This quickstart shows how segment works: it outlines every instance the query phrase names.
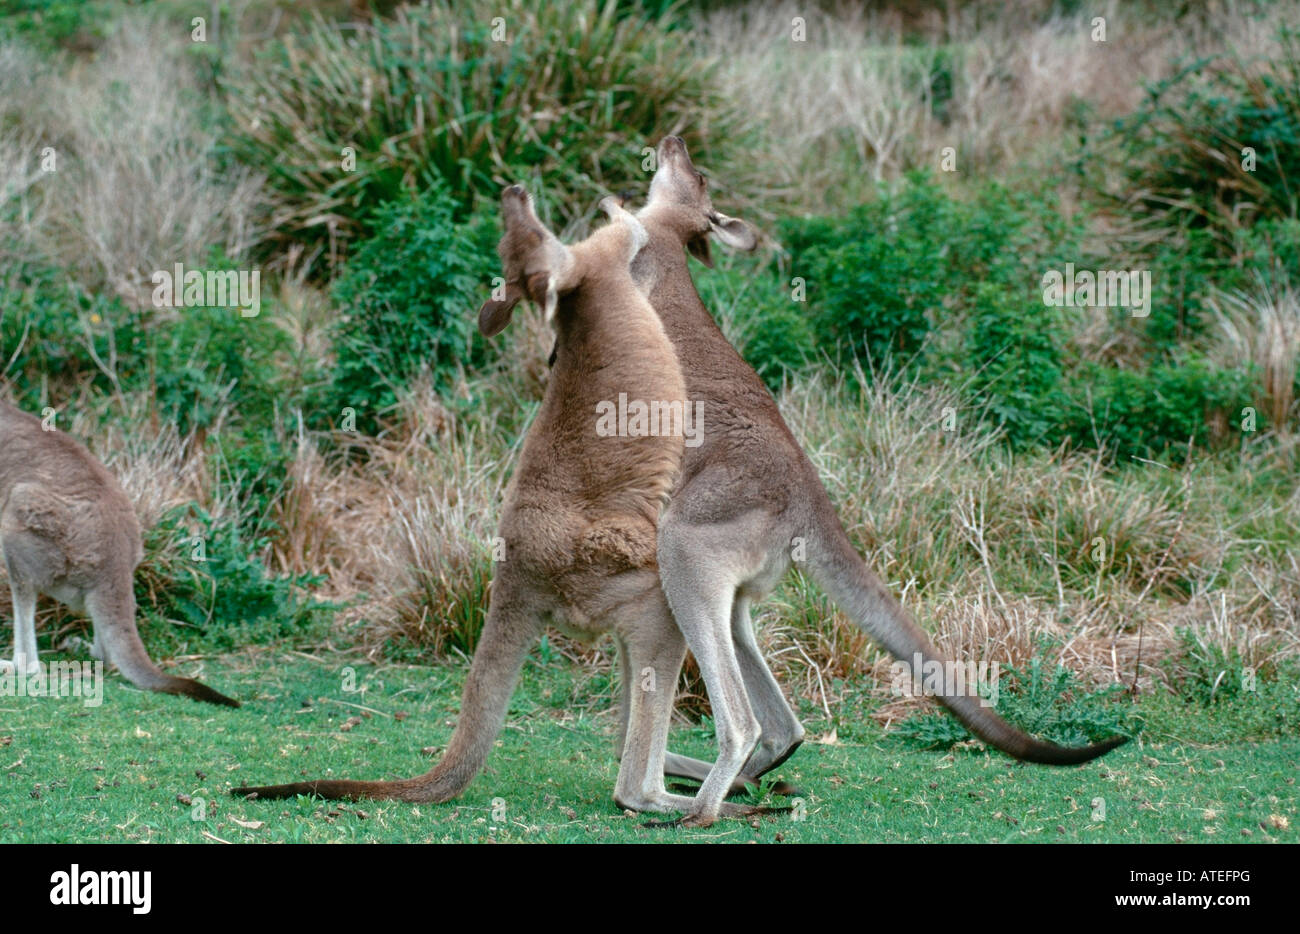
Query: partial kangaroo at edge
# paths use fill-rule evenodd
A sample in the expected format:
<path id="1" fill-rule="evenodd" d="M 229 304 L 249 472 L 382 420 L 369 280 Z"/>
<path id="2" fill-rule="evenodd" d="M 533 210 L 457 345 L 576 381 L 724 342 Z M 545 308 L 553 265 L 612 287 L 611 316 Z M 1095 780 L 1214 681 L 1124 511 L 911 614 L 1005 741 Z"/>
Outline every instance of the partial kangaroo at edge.
<path id="1" fill-rule="evenodd" d="M 640 223 L 609 198 L 601 204 L 612 221 L 569 249 L 541 224 L 524 189 L 514 185 L 501 195 L 505 229 L 498 250 L 504 266 L 505 297 L 486 302 L 479 313 L 479 330 L 491 337 L 508 325 L 514 306 L 525 296 L 542 305 L 557 337 L 555 364 L 539 411 L 529 430 L 505 498 L 499 534 L 505 540 L 505 559 L 496 566 L 486 623 L 467 676 L 456 728 L 442 760 L 423 777 L 394 781 L 325 780 L 233 789 L 234 794 L 278 798 L 307 793 L 333 798 L 443 802 L 459 794 L 482 767 L 499 730 L 528 649 L 548 622 L 583 640 L 613 631 L 626 664 L 640 677 L 652 670 L 659 689 L 631 691 L 615 798 L 620 806 L 641 811 L 685 810 L 692 800 L 664 790 L 664 757 L 676 682 L 686 649 L 661 589 L 656 561 L 656 522 L 680 469 L 684 438 L 681 434 L 635 437 L 600 434 L 597 408 L 625 394 L 632 400 L 687 403 L 680 365 L 660 321 L 631 278 L 629 265 L 647 236 Z M 755 809 L 726 803 L 723 814 L 747 814 Z"/>
<path id="2" fill-rule="evenodd" d="M 704 781 L 683 823 L 705 827 L 719 816 L 724 798 L 740 776 L 753 779 L 783 762 L 797 748 L 805 733 L 756 647 L 748 607 L 771 591 L 791 566 L 791 544 L 798 537 L 807 541 L 807 563 L 814 579 L 862 629 L 908 666 L 917 653 L 925 660 L 945 660 L 854 549 L 814 468 L 792 434 L 761 379 L 728 342 L 699 298 L 688 269 L 687 252 L 710 266 L 709 236 L 740 249 L 753 249 L 757 238 L 745 223 L 717 212 L 681 138 L 663 139 L 648 201 L 638 214 L 650 239 L 633 264 L 633 274 L 659 316 L 681 362 L 689 398 L 703 403 L 708 414 L 702 445 L 685 450 L 682 473 L 659 527 L 659 565 L 668 601 L 704 676 L 715 718 L 719 757 L 712 765 L 669 753 L 665 764 L 670 773 Z M 1082 748 L 1063 748 L 1020 732 L 970 696 L 938 698 L 978 737 L 1018 759 L 1047 764 L 1075 764 L 1098 757 L 1126 740 L 1120 737 Z"/>
<path id="3" fill-rule="evenodd" d="M 128 680 L 146 690 L 187 696 L 201 701 L 233 707 L 241 704 L 195 680 L 165 674 L 153 663 L 140 640 L 135 621 L 134 570 L 143 555 L 139 525 L 130 502 L 115 477 L 80 444 L 60 431 L 45 431 L 40 420 L 0 400 L 0 544 L 13 596 L 15 637 L 13 662 L 0 661 L 0 667 L 29 673 L 38 667 L 35 621 L 36 599 L 41 592 L 91 617 L 94 631 L 93 657 L 115 664 Z"/>

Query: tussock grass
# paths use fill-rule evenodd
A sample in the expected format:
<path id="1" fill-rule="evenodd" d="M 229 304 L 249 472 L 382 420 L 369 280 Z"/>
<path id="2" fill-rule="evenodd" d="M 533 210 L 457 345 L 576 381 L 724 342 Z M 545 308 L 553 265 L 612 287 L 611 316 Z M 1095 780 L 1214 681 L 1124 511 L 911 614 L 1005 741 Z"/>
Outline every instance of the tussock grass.
<path id="1" fill-rule="evenodd" d="M 711 64 L 695 56 L 686 32 L 670 28 L 669 18 L 618 10 L 613 0 L 547 5 L 514 0 L 455 4 L 437 0 L 396 9 L 391 19 L 343 23 L 316 16 L 301 31 L 267 47 L 256 61 L 243 63 L 226 80 L 236 132 L 231 140 L 247 163 L 267 166 L 275 200 L 269 224 L 277 239 L 307 241 L 326 247 L 331 265 L 359 231 L 367 209 L 440 176 L 470 205 L 476 197 L 494 198 L 503 185 L 521 182 L 556 196 L 557 227 L 588 221 L 595 213 L 596 191 L 620 191 L 631 181 L 646 182 L 643 149 L 669 133 L 685 132 L 713 161 L 726 161 L 741 124 L 713 77 Z M 355 152 L 355 169 L 342 169 L 344 146 Z"/>
<path id="2" fill-rule="evenodd" d="M 1257 288 L 1251 293 L 1236 292 L 1219 296 L 1213 304 L 1219 326 L 1219 356 L 1228 365 L 1256 367 L 1260 374 L 1260 383 L 1265 403 L 1265 425 L 1285 430 L 1292 422 L 1291 416 L 1294 410 L 1297 367 L 1300 362 L 1300 299 L 1288 282 L 1273 286 L 1261 278 L 1257 278 Z"/>
<path id="3" fill-rule="evenodd" d="M 133 18 L 119 26 L 92 59 L 65 71 L 36 60 L 32 53 L 12 43 L 0 51 L 0 71 L 6 91 L 0 106 L 0 152 L 20 154 L 5 161 L 7 198 L 22 198 L 21 210 L 7 219 L 32 252 L 70 272 L 85 289 L 114 291 L 135 305 L 147 304 L 151 292 L 150 273 L 181 262 L 199 266 L 216 251 L 233 262 L 243 258 L 258 235 L 252 221 L 262 193 L 259 175 L 245 167 L 222 168 L 217 165 L 218 135 L 203 118 L 204 101 L 200 86 L 183 54 L 183 38 L 149 19 Z M 46 146 L 54 150 L 55 172 L 43 172 L 40 160 Z"/>
<path id="4" fill-rule="evenodd" d="M 942 410 L 955 401 L 897 379 L 864 380 L 860 394 L 845 377 L 822 373 L 790 386 L 782 400 L 785 416 L 820 470 L 843 521 L 867 560 L 946 650 L 961 658 L 1022 665 L 1044 635 L 1059 645 L 1059 661 L 1095 682 L 1120 681 L 1147 689 L 1165 679 L 1156 662 L 1177 648 L 1178 628 L 1224 635 L 1207 594 L 1231 609 L 1231 638 L 1245 656 L 1272 662 L 1295 654 L 1297 583 L 1255 539 L 1258 527 L 1294 521 L 1295 499 L 1249 500 L 1251 513 L 1222 508 L 1233 496 L 1242 501 L 1246 475 L 1260 466 L 1224 458 L 1193 461 L 1177 470 L 1151 464 L 1116 471 L 1103 452 L 1015 455 L 999 445 L 976 413 L 962 412 L 955 433 L 941 430 Z M 776 665 L 808 696 L 817 697 L 832 680 L 867 674 L 886 687 L 888 660 L 810 585 L 793 576 L 760 615 L 761 628 Z"/>
<path id="5" fill-rule="evenodd" d="M 793 3 L 731 5 L 697 16 L 696 30 L 703 48 L 721 61 L 721 79 L 760 131 L 764 194 L 802 210 L 825 212 L 872 195 L 871 183 L 923 166 L 938 170 L 943 147 L 955 148 L 957 178 L 1000 173 L 1029 166 L 1056 171 L 1078 141 L 1100 134 L 1109 122 L 1132 111 L 1144 97 L 1143 85 L 1169 76 L 1180 61 L 1234 47 L 1247 57 L 1277 52 L 1277 24 L 1296 21 L 1300 6 L 1289 1 L 1267 7 L 1229 1 L 1168 21 L 1152 21 L 1139 6 L 1111 2 L 1061 15 L 1053 3 L 1025 3 L 991 9 L 973 3 L 930 13 L 906 24 L 893 10 L 867 10 L 848 4 L 815 7 Z M 1094 17 L 1106 18 L 1106 41 L 1093 41 Z M 805 41 L 793 41 L 792 22 L 797 16 L 805 24 Z"/>

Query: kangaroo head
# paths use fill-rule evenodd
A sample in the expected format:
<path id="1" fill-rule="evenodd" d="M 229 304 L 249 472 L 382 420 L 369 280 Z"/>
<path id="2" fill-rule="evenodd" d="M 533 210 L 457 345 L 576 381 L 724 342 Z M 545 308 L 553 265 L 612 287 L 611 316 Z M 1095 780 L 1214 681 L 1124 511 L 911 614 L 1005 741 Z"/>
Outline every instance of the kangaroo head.
<path id="1" fill-rule="evenodd" d="M 708 236 L 715 237 L 726 246 L 745 251 L 753 250 L 757 245 L 757 237 L 752 227 L 742 220 L 725 215 L 715 209 L 708 194 L 706 177 L 692 164 L 685 142 L 679 137 L 669 135 L 660 142 L 657 153 L 658 168 L 651 182 L 649 197 L 640 214 L 663 220 L 679 235 L 688 251 L 707 266 L 713 266 Z"/>
<path id="2" fill-rule="evenodd" d="M 525 296 L 544 305 L 548 322 L 552 318 L 560 293 L 569 291 L 575 284 L 575 263 L 571 252 L 537 217 L 530 196 L 522 186 L 514 185 L 502 190 L 501 207 L 504 229 L 498 248 L 505 280 L 504 297 L 492 297 L 480 308 L 478 321 L 480 332 L 486 336 L 493 336 L 509 325 L 515 305 Z"/>
<path id="3" fill-rule="evenodd" d="M 483 336 L 493 337 L 509 324 L 515 305 L 525 297 L 543 306 L 547 324 L 553 324 L 559 299 L 579 288 L 590 275 L 621 268 L 625 270 L 648 237 L 642 225 L 613 198 L 605 198 L 599 205 L 613 221 L 572 248 L 566 246 L 537 218 L 530 196 L 520 185 L 505 188 L 502 194 L 503 235 L 498 245 L 505 281 L 503 297 L 490 299 L 480 308 L 478 322 Z"/>

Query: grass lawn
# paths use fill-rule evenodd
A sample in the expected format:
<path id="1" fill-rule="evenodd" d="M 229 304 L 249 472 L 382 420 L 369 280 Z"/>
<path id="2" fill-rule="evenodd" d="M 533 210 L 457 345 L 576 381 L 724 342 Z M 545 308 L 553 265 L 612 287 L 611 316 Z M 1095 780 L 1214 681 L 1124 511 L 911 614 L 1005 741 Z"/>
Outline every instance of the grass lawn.
<path id="1" fill-rule="evenodd" d="M 611 798 L 616 772 L 608 683 L 581 682 L 567 663 L 530 662 L 488 766 L 457 801 L 436 807 L 370 802 L 354 806 L 316 800 L 249 802 L 228 796 L 230 787 L 329 775 L 359 778 L 403 777 L 425 770 L 448 738 L 458 707 L 463 668 L 373 667 L 352 661 L 263 652 L 208 661 L 199 673 L 210 685 L 247 701 L 243 710 L 217 709 L 179 698 L 142 693 L 114 674 L 107 678 L 103 706 L 86 709 L 78 699 L 0 698 L 0 842 L 471 842 L 783 841 L 788 842 L 1296 842 L 1300 737 L 1208 741 L 1204 709 L 1191 714 L 1158 698 L 1139 705 L 1148 727 L 1142 737 L 1098 762 L 1067 770 L 1019 765 L 1001 755 L 961 748 L 949 753 L 914 750 L 868 720 L 840 726 L 838 743 L 807 742 L 777 773 L 804 793 L 797 810 L 750 822 L 724 821 L 707 830 L 650 829 L 616 809 Z M 712 739 L 707 727 L 675 728 L 673 749 L 708 757 Z M 341 690 L 349 663 L 360 691 Z M 806 712 L 812 738 L 828 727 Z"/>

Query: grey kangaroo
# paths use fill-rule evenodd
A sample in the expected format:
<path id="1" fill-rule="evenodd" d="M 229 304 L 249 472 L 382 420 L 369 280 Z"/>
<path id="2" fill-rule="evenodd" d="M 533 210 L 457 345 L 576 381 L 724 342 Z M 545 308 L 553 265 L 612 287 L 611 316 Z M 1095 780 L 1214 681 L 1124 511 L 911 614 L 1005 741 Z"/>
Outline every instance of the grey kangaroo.
<path id="1" fill-rule="evenodd" d="M 818 478 L 761 381 L 723 336 L 693 289 L 684 249 L 708 262 L 710 234 L 742 250 L 754 247 L 756 237 L 744 222 L 716 213 L 680 139 L 664 140 L 648 203 L 635 217 L 647 245 L 628 254 L 593 247 L 603 230 L 567 252 L 531 213 L 505 196 L 506 233 L 499 248 L 506 271 L 507 297 L 484 304 L 479 329 L 490 336 L 503 328 L 515 303 L 525 294 L 544 304 L 557 329 L 555 370 L 511 484 L 501 525 L 510 557 L 498 570 L 488 620 L 466 683 L 457 728 L 442 762 L 422 778 L 388 782 L 315 781 L 233 791 L 267 797 L 314 793 L 327 797 L 446 801 L 460 792 L 482 765 L 502 720 L 524 654 L 544 621 L 563 622 L 571 632 L 615 631 L 622 665 L 624 732 L 616 801 L 644 811 L 686 811 L 681 823 L 696 826 L 758 810 L 723 800 L 740 777 L 759 777 L 785 760 L 803 740 L 803 730 L 756 646 L 748 606 L 768 593 L 790 567 L 792 541 L 803 536 L 811 573 L 859 625 L 901 660 L 946 661 L 855 552 Z M 605 445 L 591 433 L 591 407 L 634 384 L 651 398 L 686 399 L 705 410 L 702 445 L 660 449 L 678 460 L 628 471 L 619 447 Z M 699 662 L 715 715 L 720 754 L 713 764 L 665 753 L 672 693 L 683 655 L 682 634 Z M 1124 741 L 1121 737 L 1083 748 L 1057 747 L 1016 730 L 970 695 L 939 698 L 977 735 L 1018 759 L 1055 764 L 1086 762 Z M 667 509 L 658 517 L 657 568 L 666 606 L 647 588 L 656 562 L 643 548 L 655 541 L 651 501 L 666 490 L 673 490 Z M 664 792 L 663 772 L 704 780 L 695 799 Z M 664 689 L 646 692 L 634 679 L 649 669 Z M 602 556 L 594 571 L 581 556 L 593 548 Z M 625 556 L 609 567 L 610 548 Z"/>
<path id="2" fill-rule="evenodd" d="M 327 798 L 372 798 L 441 803 L 459 794 L 483 765 L 500 728 L 526 653 L 548 623 L 584 640 L 613 631 L 625 666 L 639 677 L 625 707 L 625 736 L 614 798 L 622 807 L 640 811 L 675 812 L 691 806 L 690 798 L 665 792 L 664 757 L 677 678 L 686 649 L 664 597 L 655 560 L 655 529 L 662 505 L 678 474 L 687 430 L 627 437 L 601 430 L 598 413 L 622 396 L 683 415 L 688 407 L 680 366 L 660 321 L 630 277 L 629 264 L 647 238 L 642 225 L 610 198 L 601 203 L 612 221 L 569 249 L 540 223 L 524 190 L 516 185 L 502 193 L 504 234 L 498 248 L 505 274 L 505 296 L 485 302 L 478 317 L 481 332 L 491 337 L 505 328 L 518 301 L 526 296 L 541 304 L 556 333 L 555 363 L 541 406 L 529 431 L 506 494 L 499 533 L 507 547 L 492 582 L 488 616 L 465 683 L 457 725 L 442 760 L 425 776 L 397 781 L 322 780 L 233 789 L 233 794 L 272 798 L 314 793 Z M 754 814 L 758 809 L 726 802 L 722 814 Z"/>
<path id="3" fill-rule="evenodd" d="M 0 544 L 14 601 L 14 660 L 0 665 L 27 674 L 38 667 L 35 621 L 36 599 L 41 592 L 91 617 L 94 633 L 92 656 L 115 665 L 132 683 L 147 690 L 186 696 L 214 704 L 236 707 L 240 704 L 197 681 L 165 674 L 151 661 L 136 628 L 133 573 L 143 555 L 139 525 L 130 502 L 115 477 L 80 444 L 62 432 L 44 429 L 40 420 L 0 400 Z"/>
<path id="4" fill-rule="evenodd" d="M 682 472 L 659 526 L 658 557 L 663 586 L 676 620 L 699 664 L 714 714 L 719 758 L 711 764 L 668 753 L 664 762 L 669 774 L 700 779 L 703 783 L 682 824 L 707 827 L 718 817 L 725 796 L 743 779 L 755 779 L 784 762 L 802 742 L 804 731 L 759 652 L 750 619 L 750 606 L 770 592 L 791 567 L 794 541 L 806 542 L 806 566 L 812 577 L 864 631 L 909 667 L 918 654 L 923 661 L 946 661 L 854 549 L 813 466 L 798 444 L 761 379 L 728 342 L 701 301 L 687 267 L 687 253 L 711 266 L 710 235 L 733 248 L 751 250 L 757 239 L 749 225 L 714 210 L 704 176 L 694 167 L 682 139 L 668 136 L 658 147 L 658 163 L 647 202 L 637 214 L 650 240 L 633 262 L 632 273 L 660 318 L 680 360 L 689 398 L 705 405 L 704 443 L 685 449 Z M 1125 742 L 1122 736 L 1081 748 L 1066 748 L 1036 739 L 1012 727 L 972 695 L 938 697 L 976 736 L 1020 760 L 1059 765 L 1086 762 Z"/>

